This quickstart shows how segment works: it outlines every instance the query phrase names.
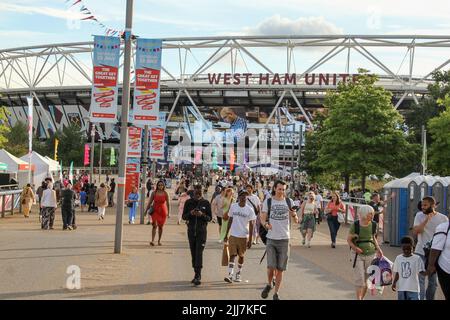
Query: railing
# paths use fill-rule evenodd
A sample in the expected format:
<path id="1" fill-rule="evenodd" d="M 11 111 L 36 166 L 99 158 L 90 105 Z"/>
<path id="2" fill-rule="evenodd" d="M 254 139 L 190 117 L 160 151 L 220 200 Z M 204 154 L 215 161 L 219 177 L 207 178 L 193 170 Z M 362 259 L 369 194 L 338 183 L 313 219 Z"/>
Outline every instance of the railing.
<path id="1" fill-rule="evenodd" d="M 22 211 L 20 199 L 20 195 L 22 192 L 22 190 L 3 190 L 1 191 L 0 192 L 0 213 L 2 218 L 4 218 L 6 214 L 6 212 L 8 212 L 12 215 L 14 214 L 14 210 L 17 209 L 19 210 L 19 214 Z"/>
<path id="2" fill-rule="evenodd" d="M 365 200 L 363 199 L 359 199 L 364 201 L 362 203 L 343 201 L 342 202 L 345 206 L 345 224 L 352 222 L 357 218 L 358 210 L 359 207 L 367 205 Z M 324 207 L 332 200 L 324 199 L 322 203 L 326 203 L 322 206 Z M 352 213 L 350 212 L 353 208 L 354 211 Z M 356 199 L 358 198 L 353 198 Z"/>

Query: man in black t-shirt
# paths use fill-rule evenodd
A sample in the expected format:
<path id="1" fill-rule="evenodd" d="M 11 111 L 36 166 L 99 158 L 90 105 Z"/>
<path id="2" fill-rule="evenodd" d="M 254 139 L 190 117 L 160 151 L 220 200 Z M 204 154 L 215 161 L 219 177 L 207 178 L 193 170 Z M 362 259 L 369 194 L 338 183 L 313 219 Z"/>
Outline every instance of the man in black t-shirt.
<path id="1" fill-rule="evenodd" d="M 75 225 L 75 205 L 76 193 L 72 190 L 72 186 L 69 182 L 65 189 L 61 191 L 61 209 L 63 225 L 63 230 L 72 230 Z"/>
<path id="2" fill-rule="evenodd" d="M 194 188 L 194 197 L 187 200 L 184 207 L 182 216 L 183 220 L 187 221 L 188 231 L 188 237 L 191 254 L 192 264 L 195 274 L 194 278 L 191 282 L 197 286 L 201 284 L 201 272 L 203 265 L 203 253 L 207 237 L 207 225 L 212 219 L 211 207 L 209 201 L 203 198 L 201 185 L 196 185 Z"/>
<path id="3" fill-rule="evenodd" d="M 379 221 L 379 217 L 383 210 L 384 203 L 380 200 L 380 195 L 377 193 L 373 193 L 375 194 L 372 194 L 371 200 L 369 203 L 369 205 L 373 208 L 375 212 L 374 214 L 373 221 L 377 222 L 378 225 Z"/>
<path id="4" fill-rule="evenodd" d="M 108 199 L 109 207 L 113 207 L 114 206 L 114 202 L 113 197 L 114 197 L 115 189 L 116 185 L 115 180 L 113 177 L 109 186 L 110 187 L 110 191 L 108 193 Z"/>

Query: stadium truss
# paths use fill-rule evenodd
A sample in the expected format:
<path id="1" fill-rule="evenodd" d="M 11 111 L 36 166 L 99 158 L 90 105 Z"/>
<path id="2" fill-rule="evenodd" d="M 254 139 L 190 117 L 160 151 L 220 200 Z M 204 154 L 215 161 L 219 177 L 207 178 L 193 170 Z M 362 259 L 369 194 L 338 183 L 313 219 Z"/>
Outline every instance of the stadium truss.
<path id="1" fill-rule="evenodd" d="M 242 107 L 255 112 L 258 123 L 271 123 L 282 116 L 310 123 L 316 109 L 322 107 L 327 90 L 334 90 L 340 78 L 351 77 L 360 66 L 380 76 L 377 84 L 392 92 L 393 105 L 404 113 L 412 102 L 418 104 L 420 99 L 426 95 L 433 71 L 442 69 L 450 63 L 450 36 L 411 36 L 329 35 L 325 36 L 249 36 L 174 38 L 163 39 L 163 46 L 161 90 L 161 109 L 168 113 L 167 122 L 170 127 L 188 119 L 213 121 L 218 118 L 217 109 L 225 106 Z M 7 106 L 10 111 L 10 124 L 26 120 L 26 96 L 33 95 L 35 103 L 34 128 L 43 139 L 54 131 L 72 122 L 77 122 L 87 131 L 91 89 L 93 42 L 79 42 L 6 49 L 0 50 L 0 104 Z M 437 65 L 429 65 L 429 71 L 419 75 L 414 72 L 417 50 L 428 52 L 437 50 L 442 61 L 432 60 Z M 99 135 L 106 140 L 111 139 L 118 130 L 117 125 L 102 125 L 99 129 Z M 395 66 L 379 57 L 381 52 L 397 57 L 401 63 Z M 210 80 L 220 76 L 222 81 Z"/>

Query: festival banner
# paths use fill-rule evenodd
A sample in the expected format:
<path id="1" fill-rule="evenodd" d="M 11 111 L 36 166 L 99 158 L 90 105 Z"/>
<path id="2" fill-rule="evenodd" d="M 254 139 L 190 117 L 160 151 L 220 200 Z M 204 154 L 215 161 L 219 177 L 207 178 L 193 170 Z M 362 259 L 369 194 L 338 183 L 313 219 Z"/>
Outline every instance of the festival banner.
<path id="1" fill-rule="evenodd" d="M 157 127 L 153 127 L 155 128 L 151 128 L 151 134 L 150 138 L 151 138 L 150 158 L 152 159 L 156 159 L 165 160 L 164 156 L 165 150 L 164 146 L 165 128 Z"/>
<path id="2" fill-rule="evenodd" d="M 93 83 L 91 99 L 90 114 L 90 122 L 117 123 L 117 118 L 118 82 L 118 78 L 120 51 L 120 38 L 116 37 L 94 36 L 94 43 L 93 68 Z"/>
<path id="3" fill-rule="evenodd" d="M 140 166 L 140 160 L 141 159 L 137 158 L 128 157 L 127 159 L 126 168 L 126 172 L 125 193 L 126 200 L 131 192 L 133 187 L 137 187 L 139 189 Z"/>
<path id="4" fill-rule="evenodd" d="M 153 126 L 159 126 L 158 122 L 160 94 L 159 84 L 160 80 L 161 66 L 162 41 L 157 39 L 142 39 L 138 38 L 136 48 L 135 83 L 132 124 L 140 126 L 146 125 Z"/>
<path id="5" fill-rule="evenodd" d="M 142 130 L 141 128 L 133 127 L 129 127 L 128 130 L 128 140 L 127 157 L 136 157 L 140 158 L 141 156 L 142 144 Z"/>
<path id="6" fill-rule="evenodd" d="M 84 166 L 85 166 L 89 165 L 90 161 L 90 153 L 89 155 L 90 149 L 89 144 L 85 144 L 84 153 Z"/>

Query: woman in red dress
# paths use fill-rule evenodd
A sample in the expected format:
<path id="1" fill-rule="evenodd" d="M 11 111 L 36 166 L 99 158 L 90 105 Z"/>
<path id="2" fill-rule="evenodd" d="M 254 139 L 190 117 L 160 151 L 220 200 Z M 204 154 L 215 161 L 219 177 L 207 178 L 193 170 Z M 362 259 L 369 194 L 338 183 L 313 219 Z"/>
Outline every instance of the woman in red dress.
<path id="1" fill-rule="evenodd" d="M 168 194 L 165 190 L 165 185 L 163 181 L 159 181 L 157 184 L 156 189 L 152 194 L 146 210 L 146 211 L 153 205 L 152 224 L 153 225 L 152 232 L 152 240 L 149 245 L 154 246 L 154 241 L 157 228 L 158 230 L 158 245 L 161 246 L 161 239 L 163 231 L 163 227 L 169 214 L 169 198 Z"/>

